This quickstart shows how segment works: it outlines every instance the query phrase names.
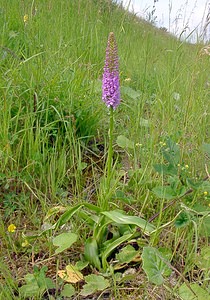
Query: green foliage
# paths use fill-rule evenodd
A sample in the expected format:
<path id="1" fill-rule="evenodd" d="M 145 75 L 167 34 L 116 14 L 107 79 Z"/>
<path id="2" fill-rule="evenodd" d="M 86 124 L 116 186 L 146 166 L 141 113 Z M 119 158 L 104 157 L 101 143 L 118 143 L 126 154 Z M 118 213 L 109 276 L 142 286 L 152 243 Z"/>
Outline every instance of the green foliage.
<path id="1" fill-rule="evenodd" d="M 209 216 L 208 218 L 209 211 L 209 207 L 205 206 L 195 203 L 189 208 L 190 203 L 184 200 L 187 199 L 187 195 L 191 193 L 202 192 L 204 196 L 209 194 L 209 182 L 204 180 L 195 180 L 190 178 L 190 174 L 188 170 L 189 166 L 181 163 L 180 150 L 179 145 L 174 142 L 168 138 L 165 143 L 161 143 L 162 146 L 161 151 L 164 161 L 164 163 L 154 165 L 155 170 L 162 176 L 167 183 L 166 185 L 157 186 L 152 189 L 153 193 L 158 197 L 168 200 L 179 199 L 183 198 L 183 200 L 188 204 L 181 204 L 184 209 L 178 216 L 175 222 L 175 226 L 178 228 L 186 226 L 192 222 L 196 222 L 198 224 L 202 224 L 200 232 L 202 234 L 202 230 L 204 235 L 209 235 L 209 230 L 208 226 Z"/>
<path id="2" fill-rule="evenodd" d="M 202 247 L 199 254 L 195 259 L 196 265 L 201 269 L 209 270 L 210 268 L 210 250 L 209 246 L 206 246 Z"/>
<path id="3" fill-rule="evenodd" d="M 75 295 L 75 291 L 76 292 L 74 287 L 72 286 L 74 285 L 69 284 L 65 284 L 63 289 L 61 293 L 61 296 L 64 297 L 69 297 L 69 298 Z"/>
<path id="4" fill-rule="evenodd" d="M 177 228 L 179 228 L 187 226 L 190 222 L 191 219 L 190 218 L 189 214 L 188 214 L 185 212 L 181 212 L 177 218 L 176 217 L 175 223 L 174 223 Z"/>
<path id="5" fill-rule="evenodd" d="M 27 274 L 25 277 L 26 284 L 21 286 L 19 289 L 19 292 L 22 298 L 34 297 L 38 297 L 42 295 L 43 295 L 43 293 L 49 289 L 51 289 L 55 288 L 55 286 L 51 279 L 47 277 L 46 276 L 47 267 L 43 266 L 39 271 L 38 267 L 34 267 L 34 271 L 33 274 Z"/>
<path id="6" fill-rule="evenodd" d="M 124 148 L 122 149 L 126 148 L 125 149 L 129 148 L 130 149 L 134 149 L 134 143 L 124 136 L 123 135 L 119 135 L 121 136 L 118 136 L 116 141 L 119 147 Z"/>
<path id="7" fill-rule="evenodd" d="M 101 263 L 99 257 L 99 252 L 98 245 L 96 239 L 92 238 L 88 238 L 85 243 L 84 257 L 88 262 L 99 270 L 101 269 Z"/>
<path id="8" fill-rule="evenodd" d="M 184 284 L 180 286 L 179 291 L 179 296 L 184 300 L 192 300 L 196 299 L 203 300 L 209 300 L 210 298 L 210 296 L 208 292 L 196 283 L 193 283 L 188 286 L 184 283 Z"/>
<path id="9" fill-rule="evenodd" d="M 59 247 L 55 250 L 55 254 L 57 254 L 71 247 L 71 245 L 77 241 L 77 235 L 73 233 L 63 233 L 57 236 L 53 239 L 53 245 Z"/>
<path id="10" fill-rule="evenodd" d="M 195 225 L 199 227 L 198 228 L 200 236 L 206 236 L 206 237 L 210 236 L 210 218 L 209 216 L 210 212 L 210 208 L 200 205 L 196 204 L 191 207 L 186 206 L 182 202 L 181 206 L 183 210 L 176 219 L 174 224 L 177 228 L 184 227 L 191 224 L 197 224 Z"/>
<path id="11" fill-rule="evenodd" d="M 207 154 L 210 158 L 210 144 L 204 143 L 202 146 L 204 152 L 207 153 Z"/>
<path id="12" fill-rule="evenodd" d="M 172 271 L 170 267 L 170 264 L 168 260 L 164 255 L 164 253 L 162 253 L 155 248 L 151 247 L 145 247 L 144 246 L 142 255 L 143 265 L 142 267 L 146 273 L 149 280 L 151 282 L 157 285 L 160 285 L 164 283 L 164 278 L 170 276 L 170 275 Z"/>
<path id="13" fill-rule="evenodd" d="M 117 224 L 129 225 L 133 225 L 137 226 L 142 229 L 143 232 L 145 232 L 145 234 L 149 234 L 153 231 L 155 230 L 155 226 L 154 226 L 145 220 L 139 217 L 134 216 L 130 216 L 122 213 L 118 211 L 111 211 L 107 212 L 101 212 L 110 219 Z"/>
<path id="14" fill-rule="evenodd" d="M 144 234 L 149 235 L 156 229 L 155 226 L 149 223 L 142 218 L 135 216 L 130 216 L 117 210 L 111 211 L 100 211 L 96 206 L 85 203 L 72 207 L 62 208 L 63 212 L 55 224 L 51 225 L 44 229 L 45 230 L 38 235 L 41 236 L 50 230 L 58 229 L 62 226 L 67 224 L 76 213 L 79 213 L 81 219 L 82 219 L 86 222 L 89 218 L 92 222 L 88 221 L 87 224 L 91 228 L 92 236 L 86 239 L 84 249 L 84 259 L 99 270 L 106 271 L 109 265 L 107 260 L 111 254 L 117 250 L 119 246 L 135 237 L 140 236 L 140 232 L 138 233 L 136 229 L 139 228 Z M 63 233 L 54 238 L 53 244 L 60 247 L 55 252 L 55 254 L 59 253 L 68 248 L 76 241 L 77 235 L 73 233 Z M 47 215 L 47 220 L 59 211 L 59 207 L 50 210 Z M 112 234 L 112 238 L 108 239 L 109 232 Z M 89 213 L 86 209 L 90 209 L 93 213 Z M 37 234 L 34 238 L 38 238 Z"/>
<path id="15" fill-rule="evenodd" d="M 98 275 L 96 275 L 92 274 L 85 277 L 85 281 L 86 283 L 83 287 L 82 292 L 81 290 L 81 295 L 86 297 L 89 295 L 93 294 L 93 293 L 98 291 L 102 291 L 109 287 L 110 285 L 109 281 L 102 276 Z"/>
<path id="16" fill-rule="evenodd" d="M 134 247 L 130 245 L 128 245 L 122 249 L 119 253 L 120 254 L 116 254 L 116 258 L 119 262 L 119 263 L 123 264 L 127 264 L 134 260 L 135 258 L 139 256 L 139 253 L 140 252 L 136 251 Z"/>

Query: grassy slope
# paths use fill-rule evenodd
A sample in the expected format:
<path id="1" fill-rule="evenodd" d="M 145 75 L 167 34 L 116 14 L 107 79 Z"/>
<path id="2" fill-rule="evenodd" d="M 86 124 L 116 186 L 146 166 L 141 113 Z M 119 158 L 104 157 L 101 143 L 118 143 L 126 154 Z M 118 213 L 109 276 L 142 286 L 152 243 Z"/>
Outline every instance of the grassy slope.
<path id="1" fill-rule="evenodd" d="M 2 123 L 0 128 L 1 204 L 1 219 L 2 251 L 10 266 L 15 269 L 13 253 L 20 253 L 27 269 L 29 269 L 27 256 L 21 249 L 21 232 L 40 229 L 44 215 L 51 205 L 79 201 L 86 195 L 84 191 L 86 187 L 81 170 L 84 157 L 85 137 L 93 136 L 106 144 L 106 134 L 108 126 L 107 111 L 101 100 L 100 81 L 102 75 L 107 37 L 110 31 L 114 32 L 117 40 L 120 60 L 122 95 L 122 103 L 116 113 L 115 139 L 120 133 L 143 146 L 135 156 L 130 158 L 129 164 L 137 169 L 137 161 L 141 165 L 142 175 L 133 185 L 132 194 L 138 201 L 139 209 L 147 217 L 158 211 L 163 203 L 154 197 L 148 188 L 161 180 L 154 172 L 153 164 L 161 160 L 159 153 L 159 142 L 169 135 L 182 146 L 184 163 L 189 165 L 192 175 L 205 176 L 204 164 L 208 162 L 200 149 L 203 142 L 209 142 L 209 56 L 200 54 L 201 45 L 192 45 L 181 43 L 172 37 L 105 1 L 82 0 L 72 1 L 1 1 L 1 54 L 1 105 L 0 118 Z M 14 246 L 6 231 L 9 223 L 15 223 L 18 229 Z M 11 286 L 20 280 L 16 269 L 14 275 L 8 273 L 7 277 Z M 138 92 L 141 96 L 134 100 L 125 91 L 126 86 Z M 180 251 L 185 251 L 187 258 L 190 253 L 191 235 Z M 183 230 L 176 238 L 175 248 L 187 235 Z M 162 222 L 173 219 L 173 210 L 164 215 Z M 169 247 L 173 244 L 173 240 L 165 237 L 162 243 Z M 29 18 L 25 25 L 22 18 L 27 13 Z M 149 126 L 142 126 L 142 119 L 149 122 Z M 179 100 L 174 99 L 175 92 L 181 96 Z M 147 201 L 141 206 L 146 195 Z M 1 263 L 2 272 L 6 271 Z"/>

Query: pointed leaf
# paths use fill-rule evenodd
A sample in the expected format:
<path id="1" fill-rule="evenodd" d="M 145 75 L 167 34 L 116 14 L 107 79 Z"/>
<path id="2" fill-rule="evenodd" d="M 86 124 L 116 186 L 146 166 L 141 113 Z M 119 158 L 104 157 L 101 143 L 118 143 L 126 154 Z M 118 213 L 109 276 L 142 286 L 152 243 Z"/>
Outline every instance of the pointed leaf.
<path id="1" fill-rule="evenodd" d="M 86 260 L 95 267 L 99 270 L 101 269 L 101 263 L 99 257 L 98 245 L 95 239 L 91 237 L 92 238 L 87 239 L 87 241 L 85 243 L 84 255 Z"/>
<path id="2" fill-rule="evenodd" d="M 101 255 L 102 257 L 102 264 L 104 271 L 107 267 L 107 259 L 114 250 L 123 243 L 129 241 L 133 236 L 133 234 L 126 234 L 118 238 L 110 244 L 106 246 L 105 250 L 101 252 L 103 253 Z"/>
<path id="3" fill-rule="evenodd" d="M 122 224 L 135 225 L 139 227 L 143 230 L 145 234 L 149 234 L 150 233 L 156 229 L 155 226 L 149 223 L 145 220 L 142 218 L 136 216 L 132 216 L 126 215 L 116 210 L 107 212 L 109 211 L 102 212 L 102 213 L 114 222 L 120 224 Z"/>

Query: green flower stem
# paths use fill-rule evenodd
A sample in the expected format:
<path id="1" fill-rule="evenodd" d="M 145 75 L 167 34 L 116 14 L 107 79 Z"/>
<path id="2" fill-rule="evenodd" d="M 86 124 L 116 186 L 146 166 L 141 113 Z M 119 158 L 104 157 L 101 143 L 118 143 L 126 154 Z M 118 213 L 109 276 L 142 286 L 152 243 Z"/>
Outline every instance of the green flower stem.
<path id="1" fill-rule="evenodd" d="M 106 191 L 109 192 L 110 190 L 110 186 L 112 174 L 113 156 L 113 135 L 114 119 L 114 115 L 113 108 L 111 105 L 110 110 L 110 118 L 109 135 L 109 146 L 108 151 L 107 164 L 106 171 L 107 169 L 106 178 L 107 176 Z"/>
<path id="2" fill-rule="evenodd" d="M 108 136 L 109 141 L 108 152 L 105 169 L 104 176 L 104 181 L 103 188 L 101 196 L 99 200 L 99 206 L 102 210 L 106 210 L 108 209 L 108 205 L 111 192 L 111 181 L 112 177 L 113 159 L 113 138 L 114 118 L 114 111 L 113 107 L 110 107 L 110 120 Z"/>

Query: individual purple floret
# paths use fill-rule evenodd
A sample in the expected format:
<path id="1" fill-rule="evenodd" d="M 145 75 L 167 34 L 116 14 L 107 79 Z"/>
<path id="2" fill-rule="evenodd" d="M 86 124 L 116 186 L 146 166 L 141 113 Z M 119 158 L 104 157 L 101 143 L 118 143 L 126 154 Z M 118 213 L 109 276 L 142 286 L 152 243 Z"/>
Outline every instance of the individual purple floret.
<path id="1" fill-rule="evenodd" d="M 117 109 L 116 108 L 120 103 L 120 93 L 119 72 L 119 66 L 118 59 L 117 46 L 113 31 L 109 34 L 108 41 L 106 51 L 106 57 L 103 76 L 102 83 L 102 99 L 108 107 L 113 107 L 113 109 Z"/>

